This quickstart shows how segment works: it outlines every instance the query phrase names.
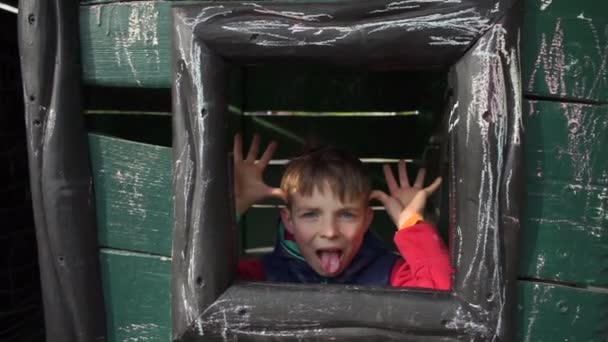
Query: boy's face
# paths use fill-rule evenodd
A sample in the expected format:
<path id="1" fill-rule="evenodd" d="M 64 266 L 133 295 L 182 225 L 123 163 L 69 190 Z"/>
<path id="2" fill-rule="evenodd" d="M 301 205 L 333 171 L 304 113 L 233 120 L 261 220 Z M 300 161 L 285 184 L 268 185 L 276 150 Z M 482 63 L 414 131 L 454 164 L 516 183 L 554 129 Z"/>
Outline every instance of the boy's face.
<path id="1" fill-rule="evenodd" d="M 325 184 L 322 192 L 316 187 L 311 196 L 302 196 L 296 192 L 291 199 L 291 208 L 286 208 L 281 211 L 281 216 L 286 229 L 294 236 L 302 254 L 310 266 L 319 274 L 326 277 L 337 276 L 346 269 L 359 250 L 364 236 L 373 218 L 373 211 L 368 205 L 368 198 L 359 198 L 343 202 L 334 194 L 329 185 Z"/>

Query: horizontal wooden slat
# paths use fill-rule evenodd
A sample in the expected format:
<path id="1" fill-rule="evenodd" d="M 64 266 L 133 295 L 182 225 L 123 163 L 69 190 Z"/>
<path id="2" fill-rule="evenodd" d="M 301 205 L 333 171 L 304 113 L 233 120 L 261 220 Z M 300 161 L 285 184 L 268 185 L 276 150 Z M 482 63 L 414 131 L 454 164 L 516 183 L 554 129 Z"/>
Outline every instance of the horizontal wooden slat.
<path id="1" fill-rule="evenodd" d="M 102 246 L 167 256 L 171 255 L 171 248 L 173 221 L 172 199 L 171 152 L 169 148 L 148 145 L 97 135 L 90 135 L 89 141 L 91 154 L 99 231 L 99 244 Z"/>
<path id="2" fill-rule="evenodd" d="M 545 0 L 541 1 L 526 1 L 522 42 L 523 89 L 537 95 L 608 102 L 608 70 L 607 66 L 608 38 L 605 33 L 608 28 L 608 2 L 593 0 Z"/>
<path id="3" fill-rule="evenodd" d="M 525 140 L 525 156 L 528 179 L 536 182 L 546 180 L 558 180 L 570 183 L 574 185 L 595 184 L 608 185 L 608 158 L 605 157 L 608 150 L 608 106 L 601 106 L 541 101 L 526 101 L 524 106 Z"/>
<path id="4" fill-rule="evenodd" d="M 522 225 L 520 276 L 576 283 L 604 285 L 608 283 L 608 186 L 591 186 L 579 187 L 565 182 L 528 183 L 526 191 L 527 193 Z"/>
<path id="5" fill-rule="evenodd" d="M 168 258 L 124 251 L 104 249 L 100 251 L 100 261 L 106 311 L 108 342 L 130 341 L 171 341 L 171 307 L 170 294 L 171 262 Z"/>
<path id="6" fill-rule="evenodd" d="M 518 285 L 518 308 L 516 317 L 517 335 L 516 341 L 529 342 L 585 341 L 604 342 L 608 334 L 608 289 L 584 289 L 527 281 L 520 281 Z"/>
<path id="7" fill-rule="evenodd" d="M 109 341 L 128 341 L 133 340 L 170 341 L 170 261 L 165 258 L 117 251 L 104 250 L 100 253 L 108 322 Z M 605 341 L 608 325 L 608 291 L 604 289 L 584 289 L 527 281 L 518 281 L 518 303 L 516 319 L 517 335 L 515 341 L 528 342 L 583 341 Z"/>
<path id="8" fill-rule="evenodd" d="M 540 101 L 527 101 L 525 107 L 525 128 L 526 202 L 522 224 L 522 256 L 520 266 L 520 276 L 584 284 L 608 284 L 608 160 L 605 156 L 608 149 L 608 106 L 598 106 Z"/>

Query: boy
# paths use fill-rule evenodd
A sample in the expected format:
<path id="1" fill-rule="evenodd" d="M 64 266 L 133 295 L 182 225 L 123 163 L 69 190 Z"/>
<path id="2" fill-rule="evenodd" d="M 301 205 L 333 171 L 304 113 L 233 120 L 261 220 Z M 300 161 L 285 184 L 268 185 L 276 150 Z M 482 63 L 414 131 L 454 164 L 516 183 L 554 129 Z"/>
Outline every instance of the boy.
<path id="1" fill-rule="evenodd" d="M 325 148 L 312 151 L 290 161 L 283 175 L 280 188 L 272 188 L 264 183 L 262 175 L 277 146 L 274 142 L 270 143 L 260 159 L 256 161 L 260 143 L 259 135 L 255 135 L 245 160 L 242 154 L 242 138 L 236 134 L 234 141 L 235 198 L 237 214 L 242 215 L 253 204 L 265 198 L 276 197 L 286 202 L 286 207 L 281 210 L 281 222 L 278 240 L 273 252 L 261 260 L 240 260 L 238 274 L 241 280 L 372 285 L 387 285 L 399 287 L 419 287 L 443 290 L 450 290 L 452 269 L 447 249 L 431 224 L 424 222 L 422 214 L 427 198 L 440 187 L 441 178 L 436 179 L 430 186 L 423 188 L 424 169 L 418 173 L 414 186 L 410 186 L 403 159 L 398 164 L 399 186 L 388 164 L 384 166 L 384 172 L 390 195 L 378 190 L 372 190 L 370 180 L 359 160 L 336 148 Z M 373 217 L 373 212 L 369 205 L 369 199 L 379 200 L 385 207 L 389 215 L 398 228 L 394 241 L 403 258 L 387 250 L 368 230 Z"/>

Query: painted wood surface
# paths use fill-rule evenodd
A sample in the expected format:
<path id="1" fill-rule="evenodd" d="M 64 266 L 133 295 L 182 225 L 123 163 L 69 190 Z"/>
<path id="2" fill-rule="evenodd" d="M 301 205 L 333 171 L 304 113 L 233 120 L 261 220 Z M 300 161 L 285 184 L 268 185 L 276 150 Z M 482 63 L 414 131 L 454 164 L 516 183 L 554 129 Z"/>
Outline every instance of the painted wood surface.
<path id="1" fill-rule="evenodd" d="M 607 69 L 608 41 L 605 33 L 608 28 L 608 3 L 595 0 L 581 0 L 574 2 L 566 0 L 527 0 L 523 41 L 523 53 L 522 60 L 524 89 L 531 94 L 608 102 L 608 73 Z M 81 33 L 84 79 L 89 84 L 130 87 L 170 88 L 170 1 L 146 1 L 117 3 L 105 1 L 101 3 L 82 5 L 81 10 Z"/>
<path id="2" fill-rule="evenodd" d="M 517 340 L 524 342 L 571 342 L 582 341 L 605 342 L 608 335 L 608 293 L 605 289 L 581 288 L 526 281 L 520 281 L 518 288 L 518 309 L 516 321 L 517 329 Z"/>
<path id="3" fill-rule="evenodd" d="M 169 258 L 103 248 L 100 252 L 100 259 L 103 283 L 106 314 L 108 326 L 108 341 L 112 342 L 135 341 L 171 341 L 171 313 L 170 296 L 171 262 Z"/>
<path id="4" fill-rule="evenodd" d="M 157 256 L 113 250 L 102 250 L 100 254 L 106 298 L 106 308 L 109 319 L 109 342 L 130 341 L 170 341 L 170 260 Z M 517 341 L 527 342 L 588 341 L 604 342 L 607 335 L 608 294 L 605 290 L 576 288 L 528 281 L 520 281 L 518 286 L 519 298 L 517 321 L 518 331 Z"/>
<path id="5" fill-rule="evenodd" d="M 169 148 L 142 144 L 91 134 L 89 140 L 97 206 L 97 217 L 99 229 L 99 246 L 169 256 L 171 253 L 171 236 L 173 225 L 171 159 L 171 153 Z"/>
<path id="6" fill-rule="evenodd" d="M 170 30 L 171 26 L 170 3 L 158 1 L 143 1 L 137 2 L 98 4 L 81 7 L 80 16 L 81 47 L 83 66 L 83 78 L 86 83 L 110 86 L 143 87 L 152 88 L 169 87 L 170 73 L 171 39 Z"/>
<path id="7" fill-rule="evenodd" d="M 523 90 L 535 95 L 606 102 L 608 101 L 608 24 L 608 2 L 595 0 L 528 0 L 526 5 L 522 43 Z"/>
<path id="8" fill-rule="evenodd" d="M 598 106 L 541 101 L 527 101 L 525 111 L 526 131 L 525 154 L 527 189 L 522 229 L 522 252 L 521 275 L 529 277 L 576 283 L 603 285 L 608 285 L 608 160 L 605 155 L 608 150 L 608 106 Z"/>

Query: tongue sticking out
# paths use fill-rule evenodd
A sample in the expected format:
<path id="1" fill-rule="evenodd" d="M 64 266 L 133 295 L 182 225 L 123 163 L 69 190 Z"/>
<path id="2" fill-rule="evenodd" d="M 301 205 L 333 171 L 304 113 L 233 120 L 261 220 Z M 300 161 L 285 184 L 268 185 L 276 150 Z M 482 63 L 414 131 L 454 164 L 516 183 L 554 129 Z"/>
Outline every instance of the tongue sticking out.
<path id="1" fill-rule="evenodd" d="M 328 274 L 332 274 L 338 271 L 340 264 L 340 252 L 336 251 L 322 251 L 318 254 L 320 254 L 321 264 L 324 272 Z"/>

